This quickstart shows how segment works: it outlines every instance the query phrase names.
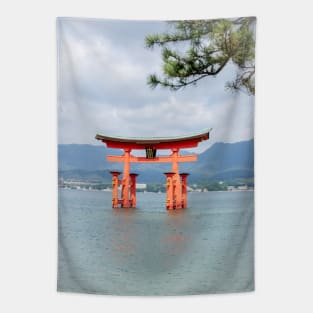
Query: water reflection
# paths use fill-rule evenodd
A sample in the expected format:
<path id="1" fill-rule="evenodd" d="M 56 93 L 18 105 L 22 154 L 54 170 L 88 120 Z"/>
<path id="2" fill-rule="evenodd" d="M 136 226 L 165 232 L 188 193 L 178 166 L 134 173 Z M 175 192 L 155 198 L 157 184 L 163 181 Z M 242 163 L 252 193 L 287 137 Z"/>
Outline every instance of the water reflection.
<path id="1" fill-rule="evenodd" d="M 186 245 L 188 239 L 188 235 L 186 231 L 186 218 L 187 214 L 186 209 L 181 209 L 177 210 L 168 210 L 166 213 L 166 227 L 163 231 L 161 240 L 166 246 L 167 253 L 169 253 L 172 255 L 178 255 L 184 252 L 184 248 Z"/>
<path id="2" fill-rule="evenodd" d="M 112 222 L 112 249 L 115 254 L 115 257 L 122 259 L 130 255 L 133 255 L 136 251 L 137 244 L 136 239 L 136 235 L 137 231 L 136 229 L 136 225 L 133 218 L 136 213 L 136 209 L 131 208 L 124 209 L 120 208 L 118 209 L 113 209 L 112 212 L 113 217 Z"/>

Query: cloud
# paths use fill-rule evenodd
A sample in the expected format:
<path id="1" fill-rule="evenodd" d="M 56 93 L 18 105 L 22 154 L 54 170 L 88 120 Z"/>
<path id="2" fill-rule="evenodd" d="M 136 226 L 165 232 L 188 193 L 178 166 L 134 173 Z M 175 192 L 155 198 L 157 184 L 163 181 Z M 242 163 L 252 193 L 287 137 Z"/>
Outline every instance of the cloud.
<path id="1" fill-rule="evenodd" d="M 231 64 L 215 78 L 210 78 L 200 81 L 196 87 L 191 86 L 177 92 L 172 92 L 166 89 L 159 88 L 152 90 L 147 86 L 146 79 L 149 74 L 161 71 L 161 58 L 159 49 L 152 50 L 144 48 L 144 39 L 147 34 L 156 33 L 166 30 L 167 26 L 166 22 L 138 22 L 105 20 L 61 19 L 58 26 L 59 57 L 59 143 L 86 143 L 97 144 L 94 137 L 97 132 L 128 136 L 168 136 L 191 133 L 212 127 L 213 131 L 210 142 L 200 145 L 200 151 L 217 141 L 232 142 L 253 138 L 253 117 L 254 99 L 243 94 L 233 94 L 224 90 L 225 82 L 234 76 L 234 68 Z"/>

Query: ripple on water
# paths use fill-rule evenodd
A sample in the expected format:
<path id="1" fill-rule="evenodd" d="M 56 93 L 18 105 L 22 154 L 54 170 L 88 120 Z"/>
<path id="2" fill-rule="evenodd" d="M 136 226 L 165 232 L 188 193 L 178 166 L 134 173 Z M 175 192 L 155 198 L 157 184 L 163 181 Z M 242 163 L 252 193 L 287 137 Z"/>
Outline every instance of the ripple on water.
<path id="1" fill-rule="evenodd" d="M 111 210 L 111 193 L 104 192 L 65 190 L 59 191 L 59 245 L 58 290 L 67 291 L 106 294 L 143 295 L 171 295 L 247 291 L 254 289 L 253 257 L 253 243 L 254 223 L 253 192 L 214 192 L 189 194 L 189 208 L 185 210 L 166 211 L 165 207 L 164 194 L 139 193 L 137 198 L 138 208 Z"/>

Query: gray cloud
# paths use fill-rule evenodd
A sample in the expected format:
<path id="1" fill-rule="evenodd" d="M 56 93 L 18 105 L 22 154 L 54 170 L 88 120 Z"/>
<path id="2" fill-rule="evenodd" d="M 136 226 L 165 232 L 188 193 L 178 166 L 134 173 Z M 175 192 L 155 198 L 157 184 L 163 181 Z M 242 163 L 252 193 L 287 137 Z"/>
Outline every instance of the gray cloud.
<path id="1" fill-rule="evenodd" d="M 190 133 L 212 127 L 213 131 L 210 142 L 201 146 L 200 150 L 217 141 L 231 142 L 253 138 L 253 120 L 254 98 L 241 94 L 233 94 L 224 90 L 225 82 L 233 77 L 234 69 L 231 64 L 217 77 L 200 81 L 196 87 L 191 87 L 175 92 L 159 88 L 151 90 L 146 83 L 147 76 L 152 73 L 161 71 L 161 59 L 159 49 L 150 50 L 144 47 L 144 39 L 146 35 L 165 31 L 169 25 L 164 22 L 99 20 L 77 19 L 58 19 L 59 62 L 59 143 L 86 143 L 97 144 L 94 137 L 97 132 L 129 136 L 166 136 Z"/>

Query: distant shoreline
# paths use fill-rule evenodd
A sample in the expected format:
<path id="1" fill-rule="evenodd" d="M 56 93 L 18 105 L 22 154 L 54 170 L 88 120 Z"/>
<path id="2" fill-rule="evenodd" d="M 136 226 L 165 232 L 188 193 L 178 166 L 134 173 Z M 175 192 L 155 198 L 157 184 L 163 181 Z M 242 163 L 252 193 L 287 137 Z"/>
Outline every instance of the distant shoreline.
<path id="1" fill-rule="evenodd" d="M 233 192 L 254 192 L 254 189 L 248 189 L 246 190 L 216 190 L 198 191 L 188 191 L 188 193 L 199 194 L 203 193 L 218 192 L 228 192 L 226 193 Z M 100 189 L 95 189 L 77 188 L 71 188 L 58 186 L 58 189 L 70 190 L 79 191 L 87 191 L 106 192 L 112 192 L 112 190 Z M 159 192 L 147 191 L 142 191 L 138 192 L 137 190 L 137 194 L 143 194 L 152 193 L 156 194 L 159 193 L 166 194 L 166 192 L 158 191 Z"/>

